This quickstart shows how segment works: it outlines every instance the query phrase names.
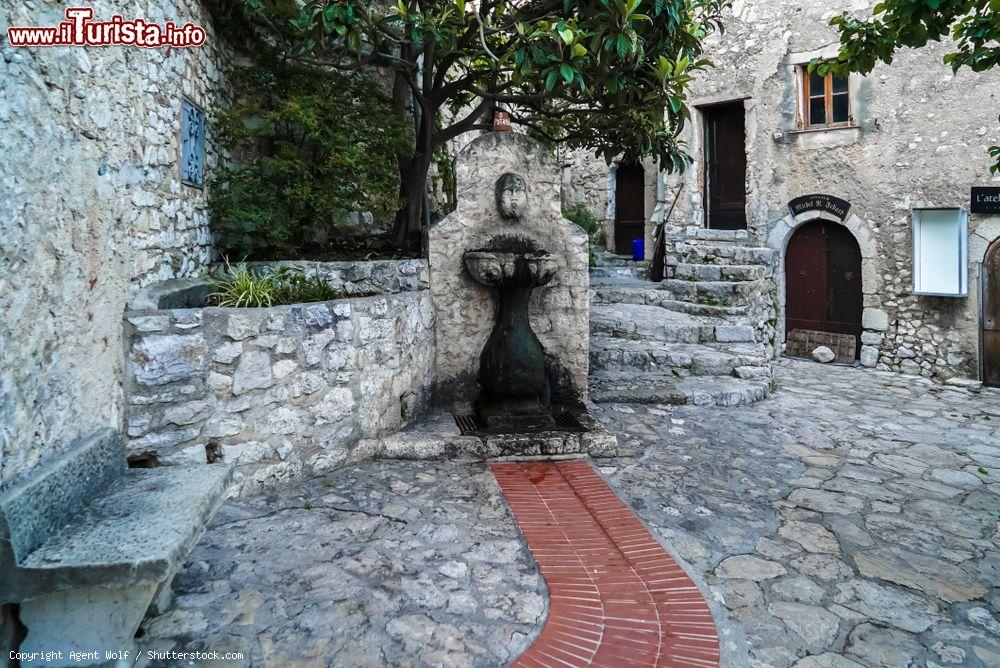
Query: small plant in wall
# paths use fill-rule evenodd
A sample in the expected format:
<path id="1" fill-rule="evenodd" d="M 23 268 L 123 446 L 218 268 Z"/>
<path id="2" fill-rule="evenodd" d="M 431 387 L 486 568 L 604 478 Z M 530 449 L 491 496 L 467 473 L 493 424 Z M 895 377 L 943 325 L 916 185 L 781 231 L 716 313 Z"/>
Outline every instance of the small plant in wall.
<path id="1" fill-rule="evenodd" d="M 285 266 L 280 267 L 272 272 L 255 271 L 242 262 L 234 266 L 227 261 L 224 269 L 215 276 L 214 291 L 207 297 L 210 304 L 221 307 L 240 308 L 267 307 L 290 304 L 333 300 L 339 298 L 340 294 L 318 276 L 308 277 Z"/>
<path id="2" fill-rule="evenodd" d="M 589 254 L 589 262 L 590 266 L 595 266 L 595 246 L 605 246 L 607 241 L 605 233 L 600 228 L 598 219 L 590 212 L 584 204 L 578 202 L 565 207 L 563 211 L 563 215 L 566 219 L 582 228 L 588 234 Z"/>

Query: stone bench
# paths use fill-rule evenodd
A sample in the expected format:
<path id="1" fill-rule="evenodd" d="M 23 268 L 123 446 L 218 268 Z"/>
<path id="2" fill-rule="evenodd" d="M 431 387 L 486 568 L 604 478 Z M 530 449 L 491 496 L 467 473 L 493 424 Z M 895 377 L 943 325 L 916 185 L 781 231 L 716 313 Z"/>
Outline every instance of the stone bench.
<path id="1" fill-rule="evenodd" d="M 20 647 L 21 652 L 63 652 L 63 660 L 32 662 L 25 665 L 130 665 L 134 658 L 133 637 L 143 617 L 161 588 L 167 595 L 174 572 L 202 535 L 204 528 L 224 499 L 231 481 L 231 469 L 222 465 L 199 465 L 128 470 L 121 436 L 110 428 L 83 440 L 53 464 L 40 466 L 25 479 L 0 495 L 0 604 L 17 603 L 27 635 Z M 94 661 L 72 661 L 68 652 L 95 652 L 100 654 Z M 128 660 L 106 661 L 104 651 L 130 651 Z"/>

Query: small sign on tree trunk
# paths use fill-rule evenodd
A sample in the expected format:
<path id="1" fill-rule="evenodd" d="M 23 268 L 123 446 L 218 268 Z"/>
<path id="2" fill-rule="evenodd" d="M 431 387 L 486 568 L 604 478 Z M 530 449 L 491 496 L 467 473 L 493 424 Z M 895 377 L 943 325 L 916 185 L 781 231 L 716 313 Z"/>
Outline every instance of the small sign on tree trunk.
<path id="1" fill-rule="evenodd" d="M 512 129 L 510 117 L 510 113 L 507 111 L 498 109 L 494 111 L 493 125 L 492 130 L 495 132 L 502 132 L 509 131 Z"/>

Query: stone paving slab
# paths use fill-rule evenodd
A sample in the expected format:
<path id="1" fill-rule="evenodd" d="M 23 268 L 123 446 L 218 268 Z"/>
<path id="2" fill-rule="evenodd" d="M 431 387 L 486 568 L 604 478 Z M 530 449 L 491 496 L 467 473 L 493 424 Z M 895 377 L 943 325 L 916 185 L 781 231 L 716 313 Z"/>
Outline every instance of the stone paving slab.
<path id="1" fill-rule="evenodd" d="M 725 410 L 692 406 L 603 405 L 595 412 L 618 436 L 625 449 L 643 454 L 602 468 L 612 487 L 711 588 L 727 617 L 716 622 L 743 630 L 751 667 L 877 666 L 1000 666 L 1000 532 L 1000 391 L 985 391 L 980 395 L 935 386 L 930 382 L 861 370 L 786 361 L 777 369 L 778 394 L 760 404 Z"/>
<path id="2" fill-rule="evenodd" d="M 619 437 L 625 457 L 595 461 L 611 487 L 697 582 L 707 582 L 724 657 L 744 657 L 753 668 L 803 668 L 1000 666 L 1000 392 L 985 390 L 979 395 L 890 374 L 785 361 L 777 368 L 778 394 L 758 404 L 733 408 L 608 404 L 591 409 Z M 223 508 L 175 582 L 175 606 L 144 623 L 141 649 L 244 651 L 253 666 L 506 666 L 528 647 L 547 619 L 548 592 L 484 462 L 375 461 L 317 478 L 293 480 L 267 496 L 232 501 Z"/>
<path id="3" fill-rule="evenodd" d="M 224 506 L 174 582 L 175 602 L 168 612 L 145 620 L 138 643 L 141 650 L 243 652 L 244 662 L 186 663 L 182 665 L 295 667 L 332 666 L 505 666 L 525 650 L 543 624 L 547 609 L 547 592 L 487 465 L 473 462 L 397 462 L 379 461 L 312 479 L 298 480 L 268 495 L 234 500 Z M 139 665 L 178 666 L 178 662 L 162 659 Z"/>

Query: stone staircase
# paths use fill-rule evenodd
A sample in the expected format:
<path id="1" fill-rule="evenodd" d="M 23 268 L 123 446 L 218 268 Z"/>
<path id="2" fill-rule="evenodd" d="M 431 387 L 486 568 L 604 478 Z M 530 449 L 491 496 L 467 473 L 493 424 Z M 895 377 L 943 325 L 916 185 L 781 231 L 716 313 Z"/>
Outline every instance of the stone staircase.
<path id="1" fill-rule="evenodd" d="M 727 406 L 747 404 L 765 398 L 772 390 L 771 349 L 761 342 L 767 333 L 760 325 L 760 306 L 771 282 L 773 250 L 749 245 L 745 231 L 696 230 L 668 237 L 665 280 L 658 284 L 647 280 L 648 263 L 605 253 L 596 255 L 597 266 L 591 269 L 590 366 L 590 396 L 594 402 L 675 403 Z"/>

